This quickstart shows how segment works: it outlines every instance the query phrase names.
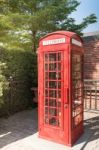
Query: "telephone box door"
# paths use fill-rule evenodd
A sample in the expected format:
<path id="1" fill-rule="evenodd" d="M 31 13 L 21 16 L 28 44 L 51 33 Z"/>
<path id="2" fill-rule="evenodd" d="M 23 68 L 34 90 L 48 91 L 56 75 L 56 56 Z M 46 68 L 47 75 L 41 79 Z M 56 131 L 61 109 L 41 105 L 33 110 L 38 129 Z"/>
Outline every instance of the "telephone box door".
<path id="1" fill-rule="evenodd" d="M 42 123 L 40 128 L 39 135 L 41 137 L 55 141 L 61 143 L 65 144 L 68 143 L 68 108 L 67 91 L 68 79 L 65 78 L 68 78 L 68 60 L 66 56 L 68 55 L 67 51 L 52 51 L 48 52 L 43 52 L 43 56 L 41 65 L 39 66 L 43 65 L 43 67 L 40 67 L 41 71 L 39 73 L 39 78 L 42 74 L 43 76 L 42 80 L 43 85 L 43 89 L 39 89 L 44 91 L 42 93 L 43 101 L 41 97 L 41 106 L 40 111 L 42 108 L 42 113 L 41 111 L 39 115 Z M 41 68 L 43 68 L 43 72 L 42 70 Z M 65 55 L 65 59 L 64 57 Z M 42 116 L 42 120 L 41 118 Z"/>

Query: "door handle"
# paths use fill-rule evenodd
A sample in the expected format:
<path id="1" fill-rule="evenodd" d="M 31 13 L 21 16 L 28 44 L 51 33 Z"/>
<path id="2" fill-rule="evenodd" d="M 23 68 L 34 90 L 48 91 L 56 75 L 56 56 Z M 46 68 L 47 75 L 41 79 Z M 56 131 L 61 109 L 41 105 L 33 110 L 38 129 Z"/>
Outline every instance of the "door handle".
<path id="1" fill-rule="evenodd" d="M 66 105 L 69 101 L 69 89 L 66 87 L 65 86 L 64 93 L 64 99 Z"/>

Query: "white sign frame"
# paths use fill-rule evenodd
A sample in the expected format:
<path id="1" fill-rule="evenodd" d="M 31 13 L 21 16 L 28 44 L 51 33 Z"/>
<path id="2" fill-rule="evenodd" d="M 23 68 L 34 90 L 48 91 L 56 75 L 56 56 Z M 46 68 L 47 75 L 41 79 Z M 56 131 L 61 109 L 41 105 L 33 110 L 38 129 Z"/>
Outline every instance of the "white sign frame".
<path id="1" fill-rule="evenodd" d="M 58 39 L 46 40 L 42 42 L 43 46 L 50 45 L 58 44 L 65 43 L 66 42 L 65 38 L 60 38 Z"/>
<path id="2" fill-rule="evenodd" d="M 78 46 L 82 47 L 82 43 L 81 42 L 77 40 L 72 38 L 72 44 L 74 44 Z"/>

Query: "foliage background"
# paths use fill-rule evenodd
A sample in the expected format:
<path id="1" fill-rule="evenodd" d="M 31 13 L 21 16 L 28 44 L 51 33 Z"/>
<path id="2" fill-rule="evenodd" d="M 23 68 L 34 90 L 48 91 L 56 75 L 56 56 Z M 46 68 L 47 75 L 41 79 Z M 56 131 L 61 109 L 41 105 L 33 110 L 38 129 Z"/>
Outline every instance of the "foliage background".
<path id="1" fill-rule="evenodd" d="M 36 86 L 37 88 L 37 58 L 36 54 L 31 53 L 33 52 L 17 49 L 13 49 L 13 51 L 11 50 L 5 49 L 1 47 L 0 50 L 0 116 L 3 115 L 15 112 L 26 108 L 32 104 L 32 93 L 30 88 L 33 86 Z"/>

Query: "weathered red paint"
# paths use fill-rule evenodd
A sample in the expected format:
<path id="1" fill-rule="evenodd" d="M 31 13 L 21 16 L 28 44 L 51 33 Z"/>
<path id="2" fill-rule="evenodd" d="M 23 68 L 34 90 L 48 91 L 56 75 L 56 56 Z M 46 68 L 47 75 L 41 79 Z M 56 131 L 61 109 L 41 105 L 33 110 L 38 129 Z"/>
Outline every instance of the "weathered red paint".
<path id="1" fill-rule="evenodd" d="M 82 44 L 83 43 L 81 38 L 76 33 L 65 31 L 59 31 L 48 34 L 44 37 L 40 39 L 39 43 L 38 54 L 38 105 L 39 105 L 38 109 L 39 117 L 38 119 L 39 123 L 38 122 L 39 130 L 39 137 L 54 141 L 63 144 L 70 146 L 72 146 L 74 143 L 79 137 L 83 132 L 83 54 L 84 52 Z"/>

